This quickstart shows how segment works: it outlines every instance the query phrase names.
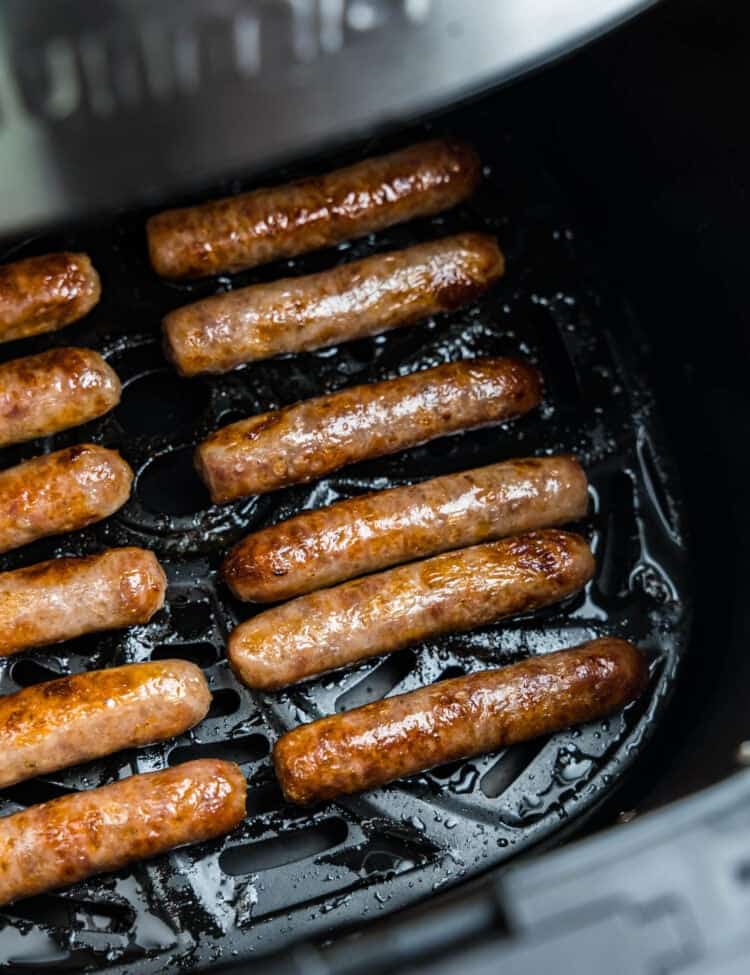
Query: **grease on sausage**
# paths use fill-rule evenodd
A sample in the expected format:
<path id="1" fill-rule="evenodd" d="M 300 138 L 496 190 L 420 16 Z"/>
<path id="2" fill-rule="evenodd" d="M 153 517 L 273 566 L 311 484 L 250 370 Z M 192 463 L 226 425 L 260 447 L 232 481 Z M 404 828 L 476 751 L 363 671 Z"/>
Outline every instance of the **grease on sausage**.
<path id="1" fill-rule="evenodd" d="M 503 273 L 505 262 L 494 238 L 484 234 L 466 233 L 397 251 L 370 257 L 312 275 L 259 284 L 213 296 L 170 312 L 163 321 L 166 352 L 181 374 L 220 373 L 250 361 L 329 346 L 381 333 L 460 306 L 486 291 Z"/>
<path id="2" fill-rule="evenodd" d="M 245 815 L 246 783 L 240 768 L 234 763 L 212 759 L 184 763 L 168 770 L 136 775 L 107 786 L 71 794 L 0 819 L 0 905 L 62 887 L 100 873 L 118 870 L 136 861 L 147 859 L 184 845 L 207 841 L 232 831 Z"/>
<path id="3" fill-rule="evenodd" d="M 100 278 L 86 254 L 62 252 L 24 259 L 0 267 L 0 343 L 61 329 L 86 315 L 98 302 L 101 292 Z"/>
<path id="4" fill-rule="evenodd" d="M 39 538 L 77 530 L 107 517 L 122 506 L 128 499 L 133 479 L 133 471 L 117 452 L 94 444 L 82 444 L 35 458 L 0 472 L 0 553 L 25 545 Z"/>
<path id="5" fill-rule="evenodd" d="M 195 464 L 215 503 L 229 501 L 245 495 L 265 493 L 295 483 L 307 482 L 355 462 L 385 456 L 449 434 L 495 424 L 527 412 L 540 403 L 540 379 L 534 367 L 511 358 L 485 358 L 451 363 L 390 380 L 352 387 L 231 424 L 212 434 L 196 448 Z"/>
<path id="6" fill-rule="evenodd" d="M 248 536 L 234 547 L 222 566 L 223 577 L 237 598 L 259 602 L 270 602 L 289 598 L 405 562 L 531 530 L 565 524 L 585 516 L 588 499 L 586 475 L 574 458 L 562 456 L 509 461 L 342 501 L 325 508 L 309 511 Z"/>
<path id="7" fill-rule="evenodd" d="M 0 447 L 52 434 L 90 421 L 110 411 L 120 401 L 121 385 L 116 374 L 97 352 L 82 348 L 60 348 L 0 364 Z"/>
<path id="8" fill-rule="evenodd" d="M 92 632 L 122 628 L 147 621 L 163 606 L 166 587 L 166 576 L 155 555 L 148 550 L 132 547 L 108 549 L 99 555 L 55 559 L 0 574 L 0 656 L 9 655 L 30 647 L 47 645 Z"/>
<path id="9" fill-rule="evenodd" d="M 512 615 L 548 606 L 580 590 L 594 573 L 594 560 L 586 541 L 576 534 L 547 529 L 453 552 L 315 592 L 266 611 L 241 624 L 230 634 L 227 653 L 232 667 L 243 682 L 252 688 L 275 689 L 378 654 L 391 652 L 414 643 L 449 632 L 467 630 Z"/>
<path id="10" fill-rule="evenodd" d="M 287 801 L 308 804 L 375 787 L 450 762 L 455 762 L 615 713 L 644 691 L 649 673 L 643 652 L 622 639 L 600 638 L 571 649 L 538 656 L 507 667 L 444 681 L 298 727 L 280 738 L 272 754 L 279 781 Z"/>
<path id="11" fill-rule="evenodd" d="M 122 750 L 154 743 L 183 733 L 201 721 L 208 711 L 211 697 L 203 672 L 194 664 L 181 660 L 167 660 L 158 662 L 140 663 L 63 677 L 43 683 L 0 698 L 0 748 L 4 757 L 0 766 L 0 789 L 26 779 L 72 766 Z"/>
<path id="12" fill-rule="evenodd" d="M 480 181 L 480 162 L 474 150 L 461 142 L 436 140 L 414 145 L 391 154 L 370 158 L 330 173 L 271 188 L 265 188 L 187 208 L 174 209 L 152 216 L 147 223 L 148 248 L 153 269 L 161 276 L 175 278 L 196 277 L 240 270 L 325 247 L 418 217 L 428 216 L 455 205 L 470 195 Z"/>

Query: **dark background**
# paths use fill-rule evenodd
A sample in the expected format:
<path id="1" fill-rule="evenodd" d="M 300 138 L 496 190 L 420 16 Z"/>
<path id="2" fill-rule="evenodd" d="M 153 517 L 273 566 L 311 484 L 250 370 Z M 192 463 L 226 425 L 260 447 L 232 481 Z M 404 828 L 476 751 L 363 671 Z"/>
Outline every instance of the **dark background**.
<path id="1" fill-rule="evenodd" d="M 691 651 L 666 724 L 615 801 L 619 810 L 644 809 L 683 796 L 736 770 L 738 745 L 750 735 L 750 670 L 749 521 L 746 494 L 750 473 L 744 439 L 750 429 L 748 401 L 748 257 L 750 138 L 748 119 L 750 12 L 743 2 L 674 0 L 661 5 L 593 47 L 495 97 L 508 125 L 538 146 L 567 189 L 572 202 L 597 244 L 600 260 L 616 286 L 631 302 L 653 349 L 652 370 L 662 415 L 679 467 L 692 535 L 696 609 Z M 617 809 L 610 805 L 600 822 L 610 822 Z"/>

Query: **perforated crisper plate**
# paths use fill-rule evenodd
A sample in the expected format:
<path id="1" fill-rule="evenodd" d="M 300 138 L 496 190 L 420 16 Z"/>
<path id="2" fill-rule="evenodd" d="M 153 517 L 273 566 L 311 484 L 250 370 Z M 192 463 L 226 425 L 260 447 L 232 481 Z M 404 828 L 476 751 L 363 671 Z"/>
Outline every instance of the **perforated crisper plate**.
<path id="1" fill-rule="evenodd" d="M 4 359 L 63 344 L 90 345 L 103 353 L 124 381 L 123 403 L 113 414 L 78 430 L 2 452 L 1 466 L 68 444 L 91 440 L 118 448 L 137 472 L 133 498 L 105 524 L 5 555 L 2 569 L 24 565 L 55 555 L 91 552 L 108 545 L 135 544 L 152 548 L 165 563 L 170 582 L 167 607 L 148 624 L 6 659 L 0 665 L 0 687 L 5 694 L 60 674 L 165 656 L 192 659 L 204 668 L 215 696 L 210 715 L 194 732 L 174 741 L 6 789 L 0 812 L 202 755 L 238 760 L 248 778 L 248 817 L 231 836 L 7 908 L 0 923 L 0 958 L 18 972 L 109 966 L 143 975 L 254 955 L 297 938 L 319 936 L 398 908 L 518 854 L 596 806 L 635 758 L 645 738 L 656 731 L 687 636 L 686 552 L 675 488 L 638 364 L 632 321 L 597 273 L 549 174 L 512 141 L 497 135 L 497 121 L 474 108 L 451 131 L 472 138 L 486 162 L 485 184 L 469 204 L 442 217 L 393 229 L 361 242 L 240 275 L 185 286 L 160 282 L 147 266 L 142 213 L 124 215 L 90 231 L 25 242 L 3 254 L 5 260 L 64 247 L 88 251 L 103 278 L 103 300 L 87 320 L 57 334 L 1 347 Z M 340 498 L 512 457 L 575 451 L 592 481 L 592 516 L 578 527 L 592 540 L 598 572 L 584 594 L 562 606 L 459 636 L 435 640 L 275 695 L 249 692 L 233 679 L 223 653 L 227 630 L 254 610 L 235 602 L 216 576 L 223 552 L 247 531 Z M 502 664 L 611 633 L 633 639 L 650 652 L 652 676 L 649 692 L 620 716 L 482 758 L 455 764 L 361 796 L 306 811 L 283 804 L 268 754 L 277 734 L 303 721 L 461 673 Z M 167 310 L 217 290 L 298 273 L 464 229 L 496 232 L 508 259 L 508 275 L 483 301 L 424 324 L 330 350 L 257 364 L 224 377 L 181 381 L 167 365 L 160 350 L 159 320 Z M 222 423 L 352 383 L 378 380 L 461 357 L 517 354 L 538 364 L 547 382 L 543 407 L 519 422 L 439 441 L 391 458 L 357 465 L 318 483 L 212 508 L 189 462 L 193 444 Z M 361 156 L 392 147 L 369 144 Z M 279 182 L 290 173 L 276 171 L 268 179 Z"/>

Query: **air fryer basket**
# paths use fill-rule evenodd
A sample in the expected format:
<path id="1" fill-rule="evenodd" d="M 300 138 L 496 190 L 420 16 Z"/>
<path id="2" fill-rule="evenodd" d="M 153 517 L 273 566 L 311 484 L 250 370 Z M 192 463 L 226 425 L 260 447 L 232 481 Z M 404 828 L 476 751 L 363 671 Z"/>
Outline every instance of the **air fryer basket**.
<path id="1" fill-rule="evenodd" d="M 497 132 L 497 118 L 478 105 L 427 130 L 466 136 L 476 144 L 486 165 L 483 187 L 467 205 L 432 220 L 398 227 L 350 245 L 232 277 L 181 286 L 159 281 L 147 265 L 142 213 L 125 213 L 102 225 L 59 236 L 22 242 L 2 255 L 5 260 L 64 247 L 87 250 L 103 276 L 103 299 L 87 320 L 58 334 L 4 346 L 5 359 L 56 345 L 89 345 L 100 350 L 124 380 L 123 402 L 114 413 L 83 428 L 3 452 L 2 466 L 64 445 L 91 440 L 118 448 L 137 472 L 132 499 L 105 523 L 60 539 L 40 542 L 2 557 L 2 569 L 112 545 L 135 544 L 151 547 L 165 563 L 169 579 L 167 606 L 150 624 L 27 653 L 0 663 L 0 687 L 4 693 L 65 673 L 154 658 L 185 657 L 204 667 L 215 697 L 209 716 L 197 729 L 179 739 L 13 787 L 2 794 L 1 812 L 203 755 L 238 760 L 248 778 L 248 817 L 231 836 L 6 908 L 0 922 L 0 960 L 11 971 L 106 969 L 139 974 L 196 968 L 262 953 L 299 938 L 320 937 L 408 904 L 498 864 L 574 825 L 607 796 L 658 726 L 686 643 L 689 618 L 684 531 L 673 474 L 643 372 L 643 349 L 629 312 L 601 275 L 552 174 L 524 146 Z M 577 527 L 592 541 L 599 569 L 585 593 L 560 607 L 415 647 L 273 695 L 248 691 L 235 681 L 223 656 L 227 632 L 255 610 L 234 601 L 216 574 L 225 549 L 250 530 L 337 499 L 512 457 L 574 451 L 592 479 L 591 516 Z M 277 735 L 303 721 L 471 670 L 495 666 L 609 633 L 631 638 L 648 651 L 652 669 L 648 693 L 619 716 L 475 760 L 453 764 L 373 792 L 304 811 L 283 803 L 268 756 Z M 483 229 L 497 234 L 508 259 L 508 274 L 486 299 L 421 325 L 334 349 L 251 365 L 226 377 L 178 379 L 160 352 L 159 320 L 167 310 L 220 289 L 302 272 L 464 229 Z M 353 383 L 378 380 L 450 360 L 486 354 L 516 354 L 537 363 L 546 381 L 542 409 L 512 424 L 438 441 L 397 456 L 351 467 L 314 484 L 212 508 L 191 466 L 192 446 L 208 432 L 233 419 Z M 371 142 L 352 155 L 266 175 L 268 181 L 325 168 L 396 145 Z M 422 127 L 399 136 L 399 145 L 428 134 Z M 234 183 L 211 189 L 214 195 L 242 188 Z"/>

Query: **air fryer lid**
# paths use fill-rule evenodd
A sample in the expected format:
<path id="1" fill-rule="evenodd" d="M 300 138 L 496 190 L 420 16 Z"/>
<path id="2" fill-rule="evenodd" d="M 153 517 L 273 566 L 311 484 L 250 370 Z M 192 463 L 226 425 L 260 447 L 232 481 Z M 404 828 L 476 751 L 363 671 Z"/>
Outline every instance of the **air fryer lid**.
<path id="1" fill-rule="evenodd" d="M 441 106 L 521 74 L 571 50 L 651 5 L 653 0 L 502 0 L 221 0 L 97 0 L 4 0 L 0 8 L 0 238 L 33 227 L 51 225 L 189 186 L 206 185 L 220 177 L 262 168 L 277 160 L 318 153 L 323 146 Z"/>
<path id="2" fill-rule="evenodd" d="M 2 557 L 0 569 L 118 543 L 152 547 L 166 566 L 169 583 L 166 609 L 144 627 L 90 637 L 0 661 L 1 693 L 67 672 L 180 655 L 204 667 L 215 699 L 207 721 L 180 739 L 18 785 L 0 796 L 0 811 L 7 812 L 67 792 L 205 755 L 238 760 L 248 779 L 248 819 L 233 835 L 6 908 L 0 922 L 0 958 L 40 971 L 107 966 L 140 974 L 252 957 L 295 940 L 331 934 L 434 894 L 573 827 L 609 794 L 658 727 L 687 638 L 686 550 L 672 475 L 636 350 L 634 322 L 595 267 L 551 174 L 523 146 L 496 135 L 496 113 L 479 107 L 456 114 L 445 132 L 474 141 L 487 168 L 477 196 L 455 211 L 298 260 L 226 278 L 179 286 L 158 280 L 147 264 L 141 211 L 78 233 L 37 239 L 2 255 L 8 258 L 65 247 L 87 250 L 103 276 L 103 301 L 87 319 L 61 332 L 4 347 L 8 358 L 60 343 L 100 349 L 124 381 L 123 403 L 114 413 L 78 430 L 2 452 L 1 465 L 85 439 L 119 448 L 137 473 L 133 498 L 113 518 L 71 536 L 41 542 Z M 373 490 L 521 455 L 575 451 L 592 482 L 592 516 L 578 527 L 593 543 L 599 571 L 584 593 L 562 607 L 434 641 L 273 694 L 254 693 L 235 682 L 223 653 L 228 629 L 254 610 L 234 602 L 216 575 L 225 548 L 249 531 L 307 508 Z M 303 810 L 283 803 L 268 754 L 280 732 L 306 720 L 470 670 L 495 666 L 609 633 L 635 640 L 650 654 L 651 680 L 647 693 L 619 716 L 478 759 L 455 764 L 340 802 Z M 159 320 L 166 311 L 218 289 L 320 269 L 338 262 L 469 228 L 497 234 L 508 259 L 508 276 L 481 301 L 426 323 L 330 350 L 257 363 L 229 375 L 181 381 L 166 364 L 160 347 Z M 542 408 L 514 423 L 437 441 L 404 454 L 356 465 L 315 483 L 212 508 L 191 466 L 192 445 L 223 422 L 334 389 L 481 354 L 521 356 L 537 363 L 546 381 Z M 404 143 L 439 133 L 422 129 L 403 134 Z M 367 145 L 359 155 L 396 148 L 384 143 Z M 346 164 L 350 157 L 327 159 L 320 167 Z M 274 172 L 274 180 L 303 174 Z"/>

